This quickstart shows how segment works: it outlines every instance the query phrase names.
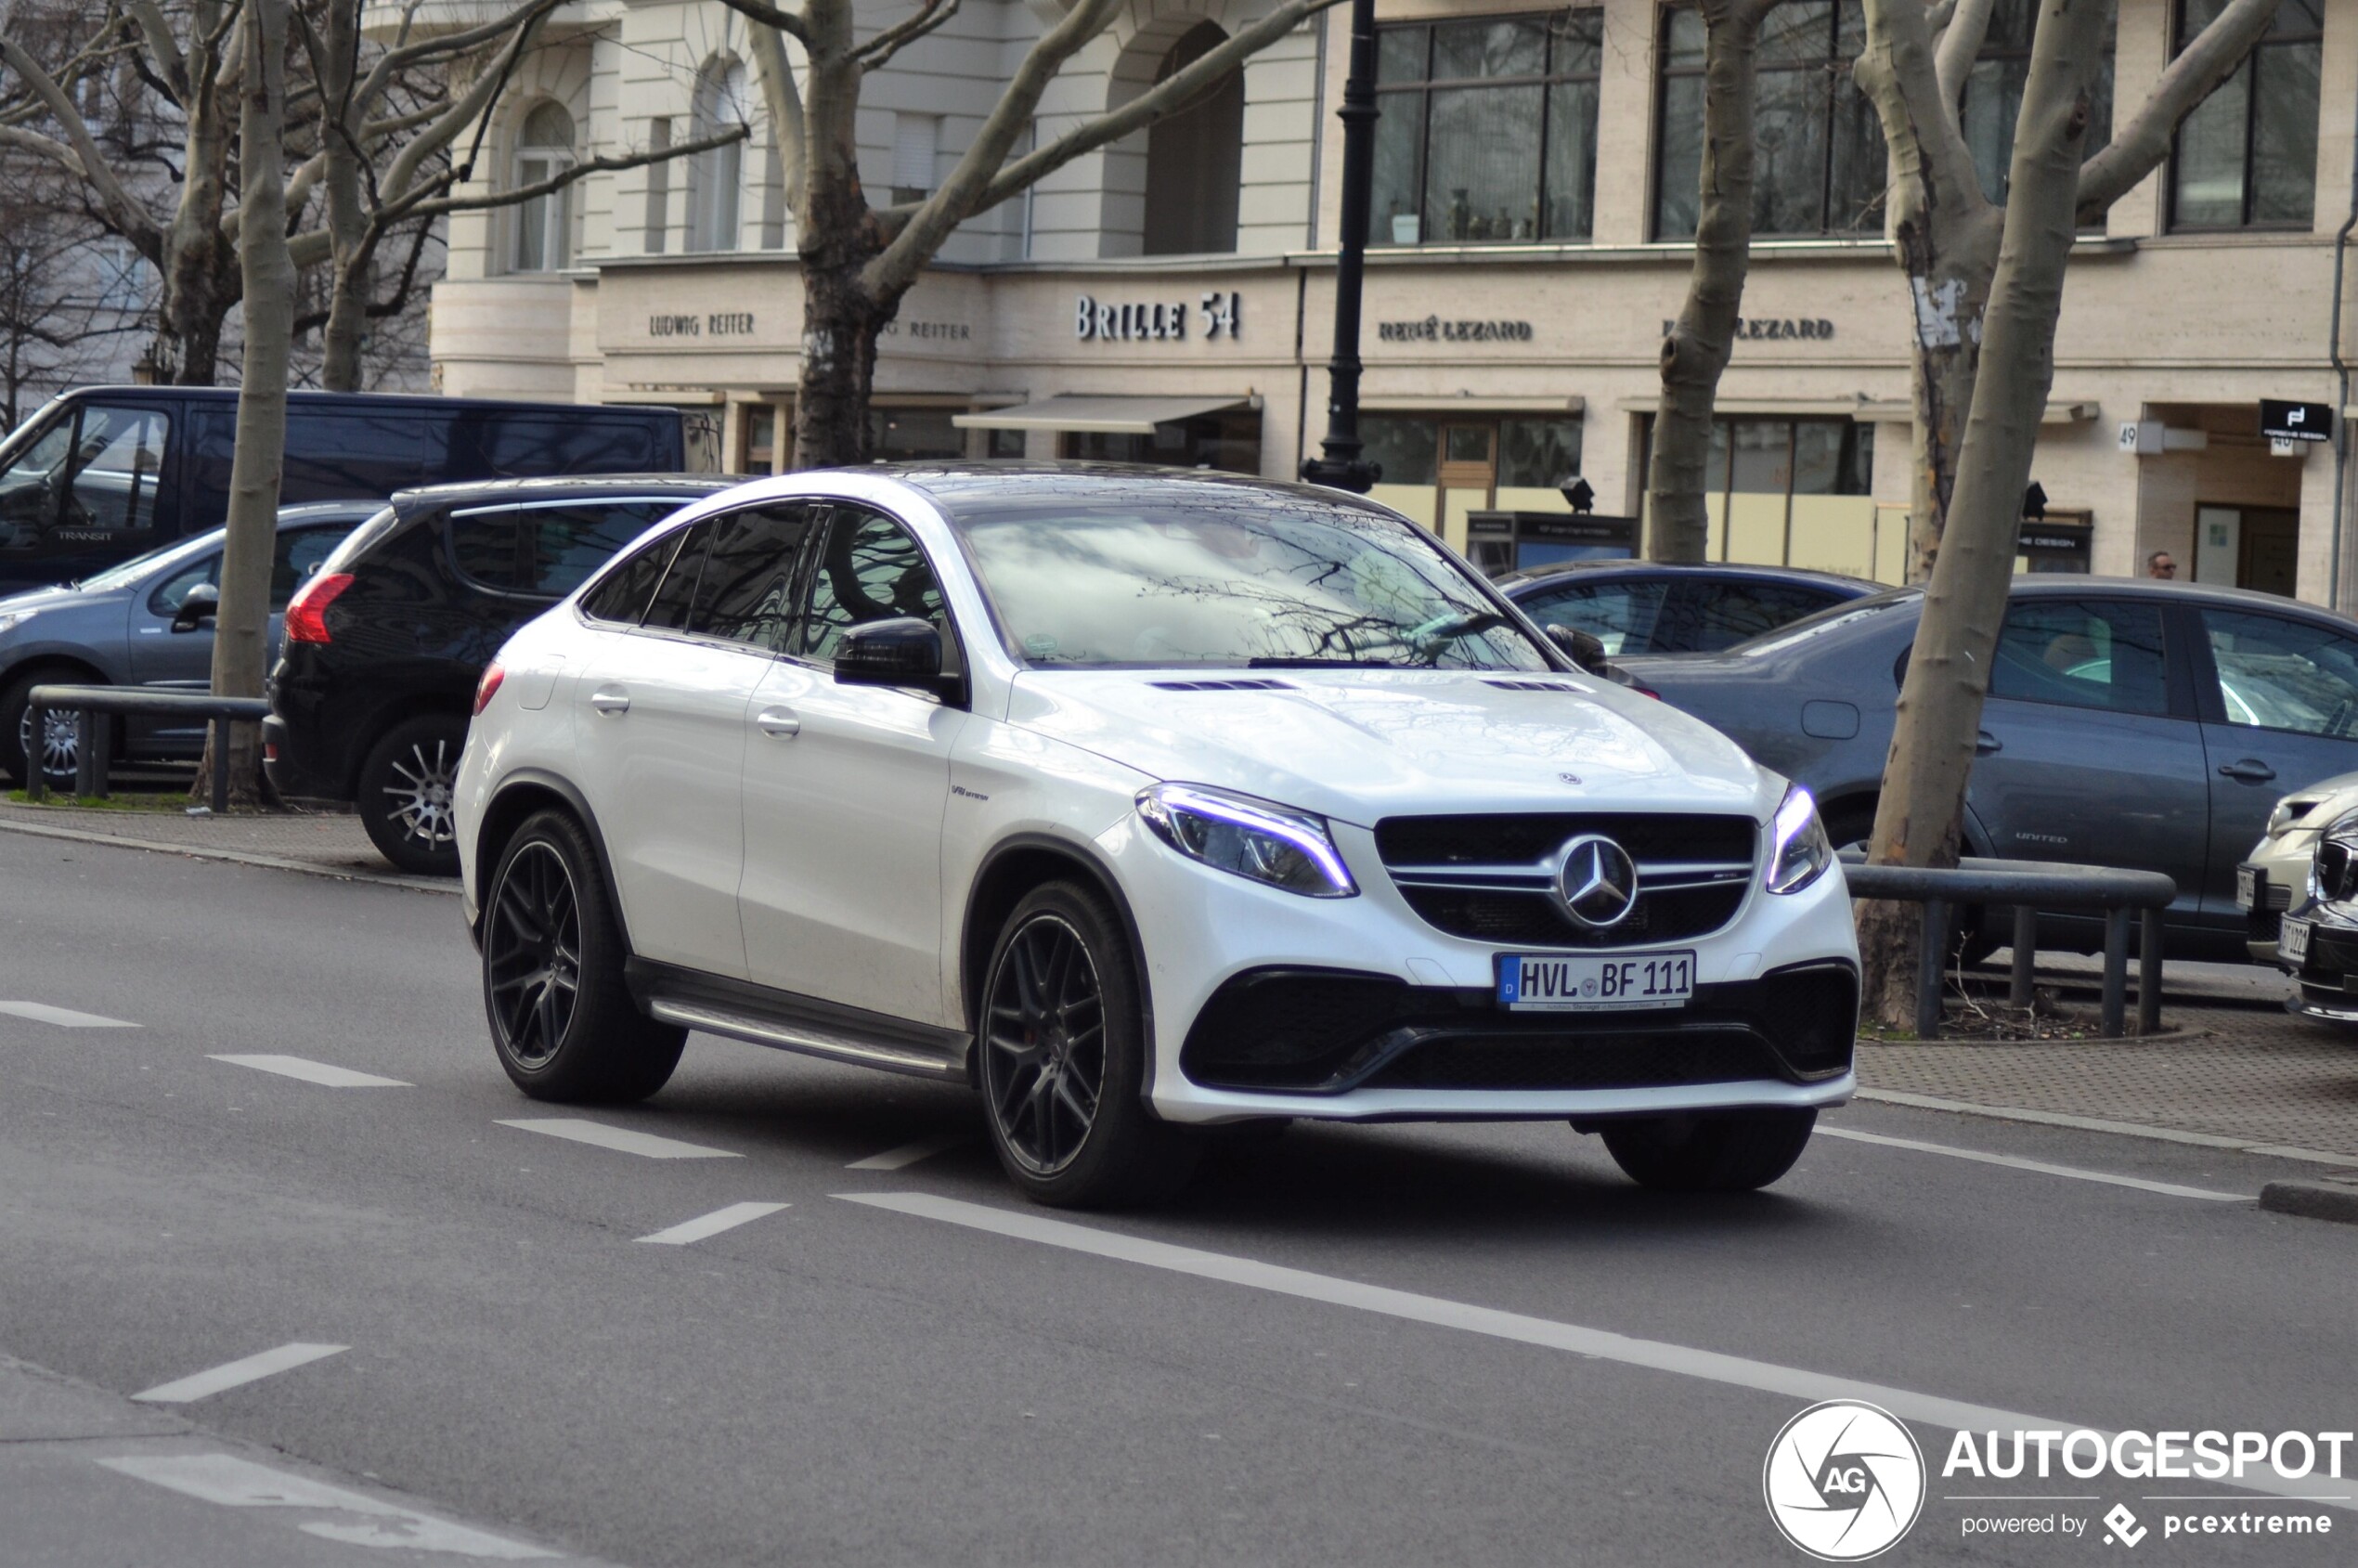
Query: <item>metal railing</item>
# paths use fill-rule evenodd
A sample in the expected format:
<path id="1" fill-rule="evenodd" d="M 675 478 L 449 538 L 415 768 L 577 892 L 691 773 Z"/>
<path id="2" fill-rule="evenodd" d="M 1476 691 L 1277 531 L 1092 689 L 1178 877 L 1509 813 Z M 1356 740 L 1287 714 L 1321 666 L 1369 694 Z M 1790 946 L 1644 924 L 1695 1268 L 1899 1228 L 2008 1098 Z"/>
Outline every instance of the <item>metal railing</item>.
<path id="1" fill-rule="evenodd" d="M 2163 961 L 2162 913 L 2178 896 L 2174 880 L 2165 874 L 2064 863 L 1966 857 L 1953 869 L 1871 866 L 1854 849 L 1842 855 L 1842 868 L 1854 898 L 1917 902 L 1923 905 L 1923 942 L 1916 992 L 1916 1032 L 1922 1040 L 1939 1037 L 1942 992 L 1956 905 L 2013 908 L 2010 1005 L 2028 1009 L 2033 1003 L 2038 915 L 2041 911 L 2102 911 L 2105 922 L 2099 1031 L 2106 1039 L 2124 1035 L 2130 916 L 2140 914 L 2136 1033 L 2148 1034 L 2159 1029 Z"/>
<path id="2" fill-rule="evenodd" d="M 266 699 L 222 697 L 201 693 L 160 691 L 135 686 L 58 685 L 32 687 L 28 699 L 29 732 L 35 743 L 27 746 L 26 790 L 29 800 L 45 799 L 47 784 L 39 742 L 53 710 L 77 713 L 76 796 L 100 799 L 108 795 L 112 728 L 104 716 L 127 715 L 202 718 L 212 728 L 211 808 L 216 814 L 227 810 L 229 789 L 228 726 L 234 722 L 258 722 L 268 715 L 269 706 Z"/>

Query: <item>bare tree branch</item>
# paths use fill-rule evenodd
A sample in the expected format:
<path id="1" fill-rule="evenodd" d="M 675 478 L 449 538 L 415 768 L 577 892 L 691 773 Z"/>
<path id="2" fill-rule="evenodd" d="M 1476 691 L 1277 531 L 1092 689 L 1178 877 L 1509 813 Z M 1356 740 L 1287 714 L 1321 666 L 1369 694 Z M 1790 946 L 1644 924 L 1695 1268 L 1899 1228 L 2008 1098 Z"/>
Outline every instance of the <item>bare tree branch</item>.
<path id="1" fill-rule="evenodd" d="M 2079 217 L 2082 223 L 2093 221 L 2155 169 L 2167 155 L 2177 126 L 2240 64 L 2273 19 L 2280 0 L 2231 0 L 2227 6 L 2187 45 L 2163 72 L 2147 98 L 2125 126 L 2118 126 L 2111 143 L 2081 167 L 2079 188 Z"/>
<path id="2" fill-rule="evenodd" d="M 867 71 L 879 69 L 909 44 L 936 31 L 960 11 L 962 0 L 919 0 L 918 9 L 900 22 L 884 29 L 851 53 L 853 60 Z"/>
<path id="3" fill-rule="evenodd" d="M 15 39 L 0 33 L 0 60 L 15 71 L 41 98 L 65 136 L 82 167 L 77 173 L 99 196 L 111 220 L 145 250 L 158 242 L 160 230 L 151 217 L 120 183 L 76 107 Z"/>
<path id="4" fill-rule="evenodd" d="M 808 45 L 810 39 L 810 29 L 800 14 L 781 9 L 761 0 L 722 0 L 726 6 L 749 19 L 784 33 Z"/>
<path id="5" fill-rule="evenodd" d="M 547 179 L 506 189 L 429 200 L 397 201 L 382 209 L 387 222 L 420 217 L 432 217 L 453 212 L 487 210 L 515 205 L 559 190 L 591 174 L 625 170 L 703 153 L 747 138 L 750 127 L 739 124 L 713 136 L 660 149 L 651 149 L 628 154 L 598 157 L 576 163 Z"/>
<path id="6" fill-rule="evenodd" d="M 784 185 L 784 201 L 788 211 L 798 211 L 806 178 L 806 136 L 802 102 L 781 33 L 771 28 L 750 29 L 750 42 L 756 71 L 777 146 Z"/>
<path id="7" fill-rule="evenodd" d="M 1940 32 L 1936 52 L 1936 76 L 1946 100 L 1955 101 L 1963 91 L 1965 82 L 1984 45 L 1995 0 L 1949 0 L 1954 14 Z"/>

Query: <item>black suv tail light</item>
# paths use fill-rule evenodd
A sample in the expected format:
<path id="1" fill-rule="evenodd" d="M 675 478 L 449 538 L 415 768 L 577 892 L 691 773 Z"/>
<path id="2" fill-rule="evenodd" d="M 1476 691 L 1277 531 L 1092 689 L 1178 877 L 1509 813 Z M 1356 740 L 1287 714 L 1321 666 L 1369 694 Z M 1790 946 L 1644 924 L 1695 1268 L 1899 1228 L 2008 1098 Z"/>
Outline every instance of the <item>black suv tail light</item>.
<path id="1" fill-rule="evenodd" d="M 285 641 L 325 644 L 332 641 L 324 618 L 328 606 L 355 581 L 351 573 L 317 575 L 303 584 L 289 604 L 284 620 Z"/>

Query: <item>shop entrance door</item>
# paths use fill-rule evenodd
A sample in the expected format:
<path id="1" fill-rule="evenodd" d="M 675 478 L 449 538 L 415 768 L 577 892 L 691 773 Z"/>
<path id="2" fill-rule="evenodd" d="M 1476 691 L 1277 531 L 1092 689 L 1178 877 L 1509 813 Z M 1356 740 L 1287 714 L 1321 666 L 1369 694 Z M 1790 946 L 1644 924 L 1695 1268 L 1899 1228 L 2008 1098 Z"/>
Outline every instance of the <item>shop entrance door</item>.
<path id="1" fill-rule="evenodd" d="M 2298 566 L 2299 514 L 2290 509 L 2203 505 L 2196 508 L 2196 543 L 2194 578 L 2197 581 L 2250 589 L 2288 597 L 2294 596 Z"/>
<path id="2" fill-rule="evenodd" d="M 1461 551 L 1467 548 L 1467 513 L 1489 508 L 1496 473 L 1496 423 L 1444 424 L 1438 477 L 1442 492 L 1442 526 L 1445 539 Z"/>

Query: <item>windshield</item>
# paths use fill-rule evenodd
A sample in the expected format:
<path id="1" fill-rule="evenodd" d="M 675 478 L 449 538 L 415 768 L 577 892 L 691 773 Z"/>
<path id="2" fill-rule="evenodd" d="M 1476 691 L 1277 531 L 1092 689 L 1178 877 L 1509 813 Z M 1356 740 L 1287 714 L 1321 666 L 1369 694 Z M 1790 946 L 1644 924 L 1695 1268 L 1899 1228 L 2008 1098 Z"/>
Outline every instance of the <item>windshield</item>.
<path id="1" fill-rule="evenodd" d="M 1158 501 L 1143 495 L 1084 509 L 1052 511 L 1043 506 L 963 511 L 959 522 L 1014 654 L 1044 667 L 1339 666 L 1531 670 L 1552 668 L 1547 654 L 1415 526 L 1379 512 L 1240 490 L 1231 499 Z"/>
<path id="2" fill-rule="evenodd" d="M 193 539 L 183 539 L 142 553 L 77 581 L 71 586 L 87 590 L 102 591 L 134 585 L 157 569 L 179 559 L 220 547 L 227 531 L 215 530 Z"/>

